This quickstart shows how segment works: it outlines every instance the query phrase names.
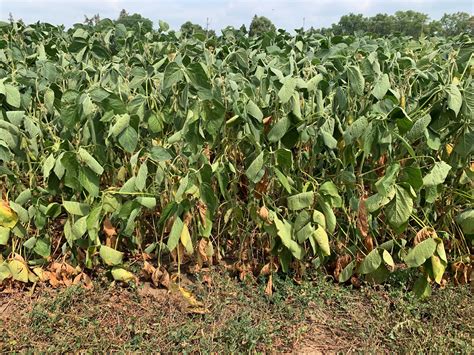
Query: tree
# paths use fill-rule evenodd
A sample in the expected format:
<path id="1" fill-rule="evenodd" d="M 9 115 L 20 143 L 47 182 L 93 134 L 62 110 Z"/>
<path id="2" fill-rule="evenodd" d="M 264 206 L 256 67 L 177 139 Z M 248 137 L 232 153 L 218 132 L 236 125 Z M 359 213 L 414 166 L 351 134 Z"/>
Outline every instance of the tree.
<path id="1" fill-rule="evenodd" d="M 84 23 L 91 26 L 96 26 L 99 24 L 100 20 L 100 15 L 98 14 L 96 14 L 89 18 L 87 15 L 84 15 Z"/>
<path id="2" fill-rule="evenodd" d="M 338 34 L 353 34 L 357 31 L 367 31 L 368 20 L 361 14 L 356 14 L 350 13 L 349 15 L 345 15 L 340 18 L 339 23 L 334 27 L 334 32 Z"/>
<path id="3" fill-rule="evenodd" d="M 125 9 L 122 9 L 115 23 L 122 24 L 127 28 L 136 31 L 140 31 L 144 33 L 151 32 L 153 28 L 153 22 L 149 19 L 145 18 L 138 14 L 129 15 Z"/>
<path id="4" fill-rule="evenodd" d="M 268 32 L 275 32 L 276 28 L 272 22 L 267 18 L 263 16 L 259 16 L 255 15 L 252 20 L 251 25 L 250 23 L 249 34 L 251 36 L 260 36 Z"/>
<path id="5" fill-rule="evenodd" d="M 201 25 L 192 23 L 193 22 L 187 21 L 181 25 L 180 32 L 181 32 L 183 37 L 187 38 L 191 37 L 194 33 L 198 33 L 199 32 L 203 33 L 208 37 L 215 37 L 216 35 L 215 31 L 211 29 L 205 30 Z"/>
<path id="6" fill-rule="evenodd" d="M 444 14 L 440 21 L 440 26 L 442 31 L 444 35 L 448 36 L 452 36 L 463 33 L 467 33 L 474 34 L 474 24 L 473 17 L 467 13 L 463 12 L 458 12 L 451 14 Z"/>
<path id="7" fill-rule="evenodd" d="M 374 16 L 367 19 L 367 30 L 370 32 L 380 36 L 384 36 L 389 35 L 393 32 L 394 28 L 394 17 L 390 15 L 386 14 L 378 14 Z"/>
<path id="8" fill-rule="evenodd" d="M 428 22 L 429 16 L 426 14 L 410 10 L 408 11 L 397 11 L 394 16 L 394 30 L 408 36 L 419 37 L 424 34 L 429 30 Z"/>

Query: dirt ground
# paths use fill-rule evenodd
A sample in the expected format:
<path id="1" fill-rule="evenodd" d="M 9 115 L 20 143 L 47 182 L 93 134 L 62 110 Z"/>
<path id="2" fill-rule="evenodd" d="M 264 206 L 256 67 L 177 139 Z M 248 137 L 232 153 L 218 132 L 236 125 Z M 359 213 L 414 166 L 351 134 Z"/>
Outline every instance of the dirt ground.
<path id="1" fill-rule="evenodd" d="M 474 310 L 471 290 L 467 286 L 451 287 L 435 291 L 430 299 L 423 301 L 417 300 L 403 287 L 391 284 L 377 287 L 368 285 L 356 290 L 327 281 L 321 276 L 311 280 L 296 282 L 290 278 L 276 275 L 273 280 L 273 295 L 265 295 L 266 282 L 262 279 L 241 281 L 224 272 L 212 271 L 184 281 L 181 288 L 161 289 L 146 283 L 125 286 L 112 283 L 105 278 L 94 283 L 94 289 L 90 290 L 75 286 L 60 289 L 38 286 L 34 289 L 11 290 L 0 294 L 0 352 L 29 351 L 68 352 L 76 351 L 205 352 L 249 352 L 324 353 L 361 351 L 382 352 L 448 352 L 473 353 L 473 344 Z"/>

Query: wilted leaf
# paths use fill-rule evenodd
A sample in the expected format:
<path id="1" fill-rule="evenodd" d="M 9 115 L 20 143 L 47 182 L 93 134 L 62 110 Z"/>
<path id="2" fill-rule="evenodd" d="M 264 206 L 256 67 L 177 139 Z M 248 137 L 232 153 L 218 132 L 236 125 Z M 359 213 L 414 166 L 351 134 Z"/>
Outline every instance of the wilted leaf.
<path id="1" fill-rule="evenodd" d="M 359 206 L 357 218 L 357 227 L 359 231 L 363 237 L 367 237 L 369 228 L 368 221 L 368 216 L 366 204 L 366 198 L 362 197 L 359 200 Z"/>

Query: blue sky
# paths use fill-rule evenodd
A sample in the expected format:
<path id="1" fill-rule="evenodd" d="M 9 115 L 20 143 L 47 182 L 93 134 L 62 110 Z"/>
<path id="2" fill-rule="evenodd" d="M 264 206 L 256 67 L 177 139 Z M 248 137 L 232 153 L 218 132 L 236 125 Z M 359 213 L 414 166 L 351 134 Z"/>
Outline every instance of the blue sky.
<path id="1" fill-rule="evenodd" d="M 16 20 L 20 18 L 28 23 L 41 21 L 69 26 L 78 22 L 83 22 L 85 14 L 89 16 L 99 13 L 101 17 L 116 18 L 123 7 L 130 13 L 139 13 L 151 19 L 156 25 L 160 19 L 166 21 L 175 29 L 188 20 L 205 26 L 209 18 L 209 27 L 217 30 L 229 25 L 239 27 L 242 23 L 248 26 L 254 14 L 267 16 L 279 27 L 289 30 L 302 27 L 304 17 L 305 27 L 324 27 L 338 21 L 340 16 L 352 12 L 367 15 L 373 15 L 377 13 L 393 13 L 398 10 L 413 10 L 426 13 L 433 19 L 439 19 L 444 13 L 462 11 L 470 13 L 474 13 L 474 0 L 401 0 L 395 1 L 379 0 L 244 0 L 109 0 L 0 0 L 0 19 L 7 20 L 10 11 Z"/>

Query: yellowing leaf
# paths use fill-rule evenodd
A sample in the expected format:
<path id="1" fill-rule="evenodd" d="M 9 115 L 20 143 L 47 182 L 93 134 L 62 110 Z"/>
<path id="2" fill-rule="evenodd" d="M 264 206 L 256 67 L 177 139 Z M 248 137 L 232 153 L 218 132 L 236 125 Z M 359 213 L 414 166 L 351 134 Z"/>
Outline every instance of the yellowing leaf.
<path id="1" fill-rule="evenodd" d="M 26 263 L 19 260 L 13 259 L 8 262 L 8 266 L 12 275 L 13 279 L 16 280 L 27 283 L 29 279 L 28 267 L 27 267 Z"/>
<path id="2" fill-rule="evenodd" d="M 6 279 L 12 277 L 12 274 L 8 266 L 9 265 L 5 263 L 1 263 L 3 264 L 0 264 L 0 284 Z"/>
<path id="3" fill-rule="evenodd" d="M 431 262 L 433 271 L 434 281 L 439 284 L 441 284 L 441 282 L 444 272 L 446 268 L 446 263 L 445 263 L 436 255 L 432 255 L 431 258 Z"/>
<path id="4" fill-rule="evenodd" d="M 184 223 L 183 226 L 180 237 L 181 242 L 185 248 L 187 253 L 190 254 L 194 253 L 193 252 L 193 247 L 191 238 L 188 227 L 186 223 Z"/>
<path id="5" fill-rule="evenodd" d="M 123 253 L 116 250 L 107 246 L 102 245 L 100 249 L 100 255 L 103 260 L 107 265 L 112 266 L 118 265 L 122 263 L 123 255 Z"/>
<path id="6" fill-rule="evenodd" d="M 318 244 L 322 251 L 323 255 L 328 256 L 330 255 L 330 249 L 328 236 L 325 230 L 320 226 L 318 226 L 318 228 L 314 231 L 313 231 L 312 235 Z"/>
<path id="7" fill-rule="evenodd" d="M 450 156 L 453 150 L 453 145 L 449 143 L 447 145 L 446 143 L 445 149 L 448 156 Z"/>
<path id="8" fill-rule="evenodd" d="M 122 268 L 113 268 L 111 272 L 114 279 L 114 280 L 124 282 L 128 282 L 133 281 L 137 282 L 137 280 L 136 276 L 132 273 Z"/>
<path id="9" fill-rule="evenodd" d="M 389 266 L 393 268 L 395 265 L 392 257 L 388 251 L 387 250 L 383 250 L 382 256 L 385 263 Z"/>
<path id="10" fill-rule="evenodd" d="M 202 307 L 203 305 L 203 303 L 197 300 L 191 292 L 187 290 L 182 287 L 179 287 L 179 290 L 184 299 L 193 307 Z"/>
<path id="11" fill-rule="evenodd" d="M 2 200 L 0 203 L 0 226 L 8 228 L 13 228 L 16 224 L 18 220 L 18 216 L 17 215 L 10 207 L 6 201 Z"/>

